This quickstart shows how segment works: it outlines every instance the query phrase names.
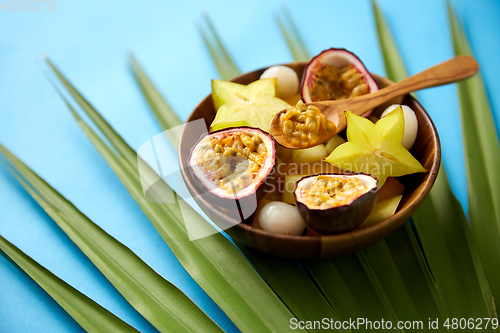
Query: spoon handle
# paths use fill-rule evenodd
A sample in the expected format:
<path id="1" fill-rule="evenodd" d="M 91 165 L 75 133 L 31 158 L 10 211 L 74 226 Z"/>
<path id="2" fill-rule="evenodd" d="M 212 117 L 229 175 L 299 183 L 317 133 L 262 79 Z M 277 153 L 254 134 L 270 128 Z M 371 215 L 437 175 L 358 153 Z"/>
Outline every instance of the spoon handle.
<path id="1" fill-rule="evenodd" d="M 405 79 L 379 91 L 379 95 L 391 94 L 391 98 L 403 95 L 415 91 L 427 88 L 448 84 L 467 78 L 473 75 L 478 71 L 479 67 L 478 63 L 473 57 L 465 55 L 460 55 L 430 68 Z"/>
<path id="2" fill-rule="evenodd" d="M 376 92 L 345 100 L 321 102 L 312 103 L 325 111 L 324 113 L 327 118 L 336 118 L 335 114 L 342 110 L 348 110 L 356 114 L 361 115 L 391 99 L 418 90 L 442 85 L 455 82 L 469 77 L 475 74 L 479 68 L 477 61 L 472 56 L 460 55 L 407 78 L 392 85 L 390 85 Z"/>

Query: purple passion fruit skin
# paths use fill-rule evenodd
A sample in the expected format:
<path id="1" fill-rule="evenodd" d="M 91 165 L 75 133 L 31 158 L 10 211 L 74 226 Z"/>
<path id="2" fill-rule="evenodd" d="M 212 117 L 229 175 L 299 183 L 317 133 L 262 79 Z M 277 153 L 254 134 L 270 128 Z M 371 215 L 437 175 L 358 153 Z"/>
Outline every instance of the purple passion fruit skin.
<path id="1" fill-rule="evenodd" d="M 260 129 L 248 127 L 238 127 L 236 128 L 229 128 L 204 134 L 193 147 L 188 160 L 188 164 L 196 186 L 201 193 L 200 195 L 213 205 L 214 209 L 222 208 L 227 210 L 238 219 L 247 220 L 255 211 L 259 200 L 265 195 L 266 189 L 272 185 L 265 181 L 273 174 L 275 162 L 275 143 L 271 136 Z"/>
<path id="2" fill-rule="evenodd" d="M 357 56 L 343 48 L 331 48 L 323 51 L 312 59 L 305 68 L 300 90 L 302 99 L 305 103 L 328 100 L 336 100 L 354 97 L 374 92 L 379 90 L 378 84 Z"/>
<path id="3" fill-rule="evenodd" d="M 343 175 L 337 174 L 318 174 L 301 178 L 297 183 L 294 192 L 294 198 L 300 214 L 308 226 L 319 233 L 324 235 L 340 233 L 350 231 L 359 226 L 368 216 L 372 210 L 377 197 L 378 187 L 378 183 L 377 179 L 369 175 L 363 174 Z M 344 184 L 355 183 L 357 190 L 353 191 L 352 195 L 348 195 L 346 200 L 341 190 L 344 189 L 351 190 L 344 185 L 337 189 L 341 195 L 337 201 L 337 194 L 331 196 L 327 190 L 319 196 L 314 195 L 318 191 L 317 182 L 327 180 L 335 183 L 339 181 Z M 333 205 L 327 203 L 324 198 L 325 196 L 330 197 L 328 203 L 337 202 Z M 358 186 L 361 182 L 362 187 Z"/>

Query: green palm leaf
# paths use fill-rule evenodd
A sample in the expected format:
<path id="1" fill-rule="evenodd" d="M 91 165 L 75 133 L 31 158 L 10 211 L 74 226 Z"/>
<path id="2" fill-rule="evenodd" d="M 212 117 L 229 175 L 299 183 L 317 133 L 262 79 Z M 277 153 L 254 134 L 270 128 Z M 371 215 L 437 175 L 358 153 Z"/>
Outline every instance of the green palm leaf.
<path id="1" fill-rule="evenodd" d="M 284 4 L 282 7 L 281 15 L 276 15 L 275 19 L 285 39 L 295 61 L 309 61 L 311 58 L 306 48 L 302 38 L 295 24 L 287 7 Z"/>
<path id="2" fill-rule="evenodd" d="M 471 78 L 458 83 L 458 88 L 464 140 L 466 168 L 468 184 L 469 204 L 469 215 L 472 233 L 476 243 L 493 295 L 496 300 L 500 299 L 500 240 L 500 176 L 497 169 L 500 164 L 500 146 L 494 121 L 485 88 L 480 73 Z M 449 14 L 454 47 L 456 55 L 473 55 L 463 29 L 460 25 L 450 5 Z"/>
<path id="3" fill-rule="evenodd" d="M 449 185 L 445 170 L 442 166 L 431 192 L 422 205 L 413 216 L 420 240 L 443 302 L 448 318 L 492 318 L 496 317 L 495 307 L 488 283 L 485 277 L 479 257 L 473 241 L 467 221 L 460 203 L 453 194 Z"/>
<path id="4" fill-rule="evenodd" d="M 182 123 L 167 102 L 149 79 L 134 57 L 131 55 L 132 71 L 137 82 L 148 104 L 149 105 L 161 126 L 166 129 L 173 128 L 182 124 Z M 173 135 L 168 139 L 172 142 L 172 146 L 177 149 L 179 139 L 177 135 Z M 171 135 L 172 131 L 168 131 L 165 135 Z"/>
<path id="5" fill-rule="evenodd" d="M 494 308 L 491 304 L 491 295 L 489 291 L 488 283 L 484 276 L 479 258 L 476 253 L 475 246 L 472 241 L 466 219 L 460 204 L 451 192 L 444 168 L 441 168 L 438 178 L 428 197 L 413 217 L 419 237 L 434 278 L 446 312 L 446 317 L 467 318 L 492 317 Z M 381 46 L 388 78 L 394 81 L 403 80 L 407 75 L 402 60 L 393 41 L 383 17 L 375 2 L 373 2 Z"/>
<path id="6" fill-rule="evenodd" d="M 386 238 L 386 242 L 390 250 L 390 256 L 397 265 L 402 278 L 405 283 L 406 288 L 420 317 L 425 321 L 425 318 L 437 318 L 440 322 L 446 318 L 444 307 L 435 282 L 429 269 L 421 249 L 408 221 L 392 234 Z"/>
<path id="7" fill-rule="evenodd" d="M 225 80 L 230 80 L 237 76 L 240 72 L 238 68 L 230 56 L 223 43 L 221 39 L 218 35 L 212 22 L 208 14 L 204 13 L 202 15 L 205 25 L 208 29 L 204 29 L 200 26 L 198 26 L 198 30 L 205 44 L 208 49 L 222 79 Z"/>
<path id="8" fill-rule="evenodd" d="M 92 300 L 56 276 L 39 264 L 1 236 L 0 237 L 0 253 L 10 260 L 12 263 L 29 276 L 38 284 L 74 319 L 88 332 L 138 332 L 138 331 Z"/>
<path id="9" fill-rule="evenodd" d="M 0 151 L 12 165 L 26 180 L 13 173 L 22 185 L 47 213 L 106 277 L 137 311 L 160 331 L 165 332 L 172 330 L 184 332 L 204 330 L 214 332 L 223 331 L 178 288 L 163 278 L 129 249 L 96 225 L 16 157 L 0 144 Z"/>
<path id="10" fill-rule="evenodd" d="M 64 77 L 48 59 L 48 64 L 63 85 L 84 111 L 110 141 L 118 153 L 114 152 L 86 123 L 73 112 L 83 130 L 125 186 L 184 267 L 193 278 L 221 308 L 240 330 L 247 332 L 273 331 L 277 327 L 287 328 L 293 315 L 268 286 L 233 244 L 220 233 L 194 241 L 190 241 L 184 224 L 184 219 L 188 220 L 199 228 L 213 228 L 193 209 L 177 195 L 177 203 L 167 204 L 152 203 L 144 198 L 135 162 L 143 163 L 136 154 L 71 84 Z M 160 182 L 158 191 L 173 192 L 166 183 Z M 156 176 L 153 170 L 145 166 L 144 171 Z"/>
<path id="11" fill-rule="evenodd" d="M 325 296 L 336 310 L 340 312 L 342 318 L 368 318 L 371 320 L 378 320 L 378 318 L 389 318 L 395 321 L 395 314 L 379 286 L 375 284 L 367 273 L 361 262 L 360 258 L 356 253 L 345 257 L 331 260 L 324 260 L 313 262 L 306 262 L 305 265 Z M 282 11 L 282 15 L 285 19 L 280 19 L 280 14 L 275 17 L 295 61 L 308 61 L 310 57 L 296 26 L 287 8 L 283 6 Z"/>
<path id="12" fill-rule="evenodd" d="M 178 196 L 176 204 L 158 204 L 147 201 L 143 196 L 137 165 L 137 155 L 59 71 L 47 60 L 49 66 L 72 97 L 109 141 L 109 146 L 79 117 L 66 100 L 67 105 L 86 134 L 120 179 L 189 273 L 242 331 L 270 331 L 287 328 L 293 315 L 302 320 L 317 320 L 324 317 L 337 319 L 356 318 L 402 320 L 425 320 L 429 318 L 492 318 L 496 316 L 490 285 L 494 295 L 500 292 L 499 266 L 500 252 L 497 245 L 500 240 L 500 211 L 495 204 L 500 202 L 500 178 L 494 171 L 500 160 L 500 148 L 487 97 L 480 76 L 459 84 L 469 186 L 471 232 L 461 206 L 451 190 L 443 167 L 432 191 L 414 217 L 416 229 L 425 257 L 413 231 L 408 223 L 384 240 L 367 249 L 345 257 L 304 263 L 316 286 L 297 262 L 272 258 L 240 245 L 240 249 L 250 262 L 220 233 L 194 242 L 189 241 L 183 221 L 188 218 L 202 228 L 213 228 Z M 96 264 L 113 284 L 134 254 L 96 226 L 1 145 L 0 150 L 29 183 L 15 175 L 27 190 Z M 210 327 L 214 330 L 221 330 L 179 290 L 170 285 L 169 293 L 183 300 L 185 308 L 178 318 L 172 309 L 169 318 L 162 322 L 155 312 L 141 307 L 141 303 L 124 289 L 125 297 L 146 317 L 161 325 L 172 322 L 181 331 Z M 143 94 L 163 128 L 169 129 L 182 123 L 136 62 L 132 59 L 133 72 Z M 380 9 L 373 3 L 380 43 L 388 77 L 398 82 L 408 75 Z M 229 79 L 240 73 L 226 50 L 206 13 L 203 17 L 207 30 L 200 29 L 200 33 L 222 78 Z M 282 16 L 275 19 L 296 61 L 310 58 L 290 14 L 285 7 Z M 450 18 L 456 54 L 470 54 L 468 43 L 450 8 Z M 121 255 L 128 251 L 129 258 L 117 263 L 105 253 L 117 248 Z M 200 322 L 186 323 L 185 313 L 198 313 Z M 251 266 L 256 268 L 285 303 L 286 307 Z M 0 236 L 0 246 L 18 254 Z M 176 148 L 179 137 L 174 133 L 169 139 Z M 154 304 L 168 305 L 168 300 L 164 299 Z M 163 191 L 173 191 L 163 182 Z M 142 296 L 154 289 L 144 288 Z M 151 175 L 155 175 L 153 170 L 145 168 Z M 104 243 L 94 241 L 95 236 Z M 478 242 L 477 250 L 473 238 Z"/>
<path id="13" fill-rule="evenodd" d="M 329 304 L 307 275 L 295 261 L 276 258 L 257 252 L 237 242 L 236 245 L 243 253 L 269 285 L 287 305 L 297 318 L 304 321 L 310 320 L 312 321 L 316 320 L 320 321 L 323 318 L 331 318 L 338 319 L 339 315 Z M 135 61 L 134 69 L 137 70 L 136 78 L 140 78 L 142 82 L 138 82 L 139 85 L 149 87 L 151 91 L 143 91 L 144 95 L 146 99 L 156 91 L 155 87 L 147 77 L 140 73 L 144 73 Z M 178 118 L 171 108 L 167 109 L 165 107 L 162 117 L 166 117 L 170 119 Z M 157 109 L 166 102 L 164 101 L 158 101 L 159 105 L 153 105 L 152 110 Z M 165 131 L 171 128 L 166 124 L 162 123 L 159 117 L 158 119 Z M 217 56 L 217 61 L 225 67 L 226 62 Z M 172 145 L 175 145 L 178 139 L 174 138 L 169 138 Z M 224 47 L 210 44 L 211 48 Z M 221 77 L 226 69 L 220 69 Z M 217 35 L 214 31 L 216 41 L 218 39 Z M 222 50 L 221 54 L 228 54 Z M 155 103 L 151 99 L 149 103 Z"/>
<path id="14" fill-rule="evenodd" d="M 425 261 L 409 228 L 405 227 L 383 241 L 365 250 L 359 252 L 357 256 L 351 255 L 340 261 L 336 259 L 334 265 L 308 265 L 311 272 L 331 302 L 341 305 L 338 309 L 347 313 L 345 315 L 352 317 L 368 317 L 374 320 L 383 316 L 408 320 L 416 320 L 427 318 L 429 314 L 440 315 L 442 306 Z M 289 43 L 290 48 L 295 57 L 296 61 L 302 60 L 294 50 L 306 50 L 305 46 L 299 39 L 295 39 L 293 43 Z M 372 285 L 377 292 L 370 297 L 361 296 L 358 290 L 366 290 L 366 284 Z M 286 39 L 291 35 L 297 35 L 296 28 L 288 30 L 282 27 L 282 31 Z M 329 288 L 329 281 L 335 285 L 342 284 L 349 290 L 340 291 Z M 396 262 L 392 259 L 402 253 L 406 254 L 405 260 Z M 295 27 L 288 12 L 286 12 L 290 25 Z M 360 276 L 365 278 L 357 284 L 352 282 L 359 280 Z M 351 268 L 344 271 L 342 265 L 347 265 Z M 411 242 L 399 242 L 401 237 Z M 412 268 L 412 273 L 408 275 L 408 267 Z M 351 308 L 352 314 L 346 310 Z M 332 282 L 332 277 L 336 278 Z"/>
<path id="15" fill-rule="evenodd" d="M 355 253 L 349 255 L 329 260 L 324 260 L 305 262 L 305 265 L 327 299 L 341 314 L 341 318 L 366 318 L 372 321 L 380 320 L 381 317 L 387 320 L 396 321 L 396 316 L 394 310 L 389 303 L 385 294 L 373 277 L 368 274 L 359 255 Z"/>
<path id="16" fill-rule="evenodd" d="M 266 258 L 261 256 L 261 258 L 253 256 L 250 261 L 254 264 L 265 279 L 269 282 L 271 286 L 280 286 L 281 281 L 285 279 L 293 279 L 302 284 L 304 282 L 297 278 L 300 277 L 302 272 L 297 271 L 297 267 L 293 267 L 289 265 L 281 269 L 281 273 L 276 273 L 276 270 L 269 269 L 270 264 L 274 264 Z M 381 288 L 376 288 L 379 292 L 374 293 L 374 300 L 380 302 L 374 307 L 371 306 L 366 308 L 367 312 L 375 314 L 370 318 L 374 320 L 383 317 L 396 318 L 390 305 L 387 300 L 384 299 L 385 295 Z M 289 282 L 292 288 L 289 290 L 283 290 L 277 294 L 284 299 L 286 304 L 296 313 L 301 310 L 300 304 L 290 302 L 290 293 L 297 284 L 291 283 Z M 295 50 L 302 50 L 301 54 L 307 53 L 305 48 L 300 39 L 295 37 L 290 45 Z M 318 276 L 327 276 L 328 278 L 327 286 L 331 283 L 336 284 L 331 278 L 330 272 L 324 272 L 327 274 L 321 274 Z M 285 33 L 289 36 L 295 36 L 299 34 L 295 31 L 287 32 L 286 28 L 283 27 Z M 351 318 L 356 317 L 356 314 L 350 313 L 346 313 L 342 318 Z M 290 25 L 294 27 L 288 12 L 286 16 Z M 408 299 L 401 301 L 401 304 L 413 304 Z M 358 267 L 366 276 L 366 274 L 361 263 Z M 316 295 L 317 291 L 314 293 L 308 292 L 309 297 L 307 299 L 315 300 L 310 298 L 312 295 Z M 363 303 L 364 294 L 356 301 Z M 352 287 L 358 290 L 364 290 L 357 285 Z M 341 307 L 335 307 L 338 312 L 342 311 Z M 401 298 L 402 295 L 403 294 L 392 294 Z M 320 266 L 315 266 L 320 270 L 325 270 Z M 269 272 L 275 271 L 274 275 L 269 275 Z M 313 318 L 310 313 L 306 318 Z M 323 290 L 328 299 L 329 295 Z M 299 53 L 291 51 L 294 55 Z M 294 272 L 296 274 L 287 274 L 290 272 Z M 262 259 L 257 262 L 255 260 L 257 259 Z M 348 278 L 347 280 L 351 281 L 353 280 Z M 321 285 L 321 281 L 317 281 Z M 360 313 L 358 317 L 362 317 Z M 351 271 L 345 273 L 349 274 Z M 329 299 L 331 304 L 333 302 Z M 370 311 L 374 309 L 376 311 Z M 245 254 L 246 252 L 242 249 Z"/>
<path id="17" fill-rule="evenodd" d="M 401 81 L 408 76 L 405 66 L 400 56 L 390 31 L 380 10 L 375 1 L 372 1 L 374 15 L 377 29 L 379 42 L 384 61 L 385 69 L 387 78 L 395 82 Z"/>
<path id="18" fill-rule="evenodd" d="M 261 275 L 299 320 L 306 321 L 320 321 L 324 318 L 330 318 L 334 320 L 344 320 L 348 317 L 342 317 L 339 312 L 332 307 L 307 275 L 301 268 L 296 261 L 273 257 L 256 251 L 244 245 L 235 243 L 237 246 Z M 322 329 L 316 328 L 307 330 L 310 332 L 320 332 Z M 339 329 L 338 332 L 347 332 L 343 329 Z"/>

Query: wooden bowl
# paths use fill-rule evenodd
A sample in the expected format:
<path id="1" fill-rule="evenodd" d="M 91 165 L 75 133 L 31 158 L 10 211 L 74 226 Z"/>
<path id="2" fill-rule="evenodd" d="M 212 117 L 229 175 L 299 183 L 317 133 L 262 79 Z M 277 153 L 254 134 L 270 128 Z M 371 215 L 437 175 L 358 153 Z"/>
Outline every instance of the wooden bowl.
<path id="1" fill-rule="evenodd" d="M 193 133 L 183 130 L 180 137 L 178 153 L 181 172 L 187 187 L 197 203 L 212 221 L 223 228 L 228 225 L 233 226 L 224 230 L 236 240 L 260 251 L 280 257 L 295 259 L 310 259 L 325 258 L 343 255 L 357 251 L 376 243 L 390 234 L 407 221 L 420 205 L 429 192 L 437 176 L 441 158 L 439 138 L 432 120 L 420 104 L 412 96 L 408 95 L 387 103 L 377 108 L 374 112 L 380 114 L 386 106 L 395 103 L 407 104 L 415 111 L 419 123 L 417 139 L 411 151 L 412 155 L 430 172 L 423 174 L 414 174 L 398 178 L 405 186 L 405 192 L 395 215 L 381 222 L 363 229 L 358 229 L 341 234 L 321 236 L 291 236 L 274 234 L 253 227 L 245 223 L 240 223 L 228 212 L 215 207 L 202 197 L 194 182 L 187 163 L 191 149 L 200 137 L 201 133 Z M 207 95 L 188 117 L 187 122 L 199 119 L 204 119 L 208 129 L 215 116 L 211 95 Z M 238 76 L 232 81 L 243 84 L 248 84 L 258 79 L 265 68 Z M 304 70 L 306 62 L 286 64 L 296 71 L 300 79 Z M 386 78 L 373 75 L 381 88 L 393 83 Z"/>

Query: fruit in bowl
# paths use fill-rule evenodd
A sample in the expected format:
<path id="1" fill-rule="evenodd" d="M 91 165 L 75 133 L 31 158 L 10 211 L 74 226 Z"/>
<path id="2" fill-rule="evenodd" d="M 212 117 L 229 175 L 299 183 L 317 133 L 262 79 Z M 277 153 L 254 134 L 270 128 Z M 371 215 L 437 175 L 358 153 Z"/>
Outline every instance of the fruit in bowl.
<path id="1" fill-rule="evenodd" d="M 378 180 L 371 176 L 362 174 L 347 175 L 327 174 L 321 174 L 303 177 L 297 182 L 294 192 L 294 198 L 299 212 L 308 226 L 317 232 L 326 235 L 350 231 L 361 225 L 371 212 L 376 202 L 378 189 Z"/>
<path id="2" fill-rule="evenodd" d="M 214 205 L 234 212 L 251 210 L 247 213 L 251 215 L 256 209 L 256 202 L 263 197 L 266 187 L 266 181 L 273 170 L 275 162 L 275 151 L 274 140 L 266 133 L 258 128 L 244 127 L 239 127 L 220 130 L 203 135 L 193 148 L 189 157 L 189 167 L 199 191 Z"/>
<path id="3" fill-rule="evenodd" d="M 314 102 L 318 101 L 343 99 L 355 97 L 374 92 L 379 90 L 378 84 L 358 57 L 345 49 L 339 48 L 331 48 L 323 51 L 312 59 L 306 66 L 302 80 L 301 89 L 301 97 L 304 102 Z"/>
<path id="4" fill-rule="evenodd" d="M 293 210 L 298 208 L 290 203 L 300 205 L 292 200 L 296 182 L 305 176 L 323 173 L 332 174 L 354 174 L 357 170 L 348 170 L 343 163 L 337 164 L 330 159 L 331 164 L 323 160 L 350 141 L 343 132 L 323 144 L 307 149 L 291 151 L 276 145 L 273 163 L 263 163 L 269 166 L 273 164 L 272 171 L 267 174 L 266 182 L 261 183 L 258 173 L 252 173 L 252 181 L 245 188 L 253 186 L 249 192 L 255 193 L 255 209 L 259 214 L 246 213 L 238 215 L 201 195 L 208 188 L 199 186 L 199 178 L 191 172 L 194 162 L 190 156 L 195 146 L 199 144 L 200 134 L 182 131 L 178 151 L 182 174 L 191 193 L 204 212 L 217 224 L 224 226 L 234 225 L 225 231 L 236 240 L 267 253 L 283 257 L 298 259 L 309 259 L 346 254 L 366 247 L 382 239 L 406 221 L 418 207 L 430 189 L 435 179 L 440 161 L 439 141 L 433 124 L 423 108 L 408 94 L 405 98 L 393 100 L 375 109 L 367 122 L 378 122 L 378 118 L 389 104 L 403 104 L 412 109 L 417 120 L 418 131 L 410 155 L 421 168 L 418 173 L 401 176 L 405 172 L 394 174 L 399 178 L 389 177 L 386 182 L 370 200 L 361 205 L 364 211 L 363 216 L 355 217 L 357 226 L 333 231 L 341 233 L 330 234 L 315 223 L 310 224 L 299 234 L 301 224 Z M 189 117 L 188 121 L 203 119 L 209 128 L 218 114 L 214 102 L 220 108 L 223 104 L 210 94 L 200 103 Z M 258 128 L 265 131 L 262 120 L 254 113 L 249 117 L 232 118 L 230 122 L 224 117 L 219 117 L 219 124 L 227 125 L 226 130 L 233 131 L 244 123 L 236 124 L 233 120 L 244 121 L 246 126 Z M 268 105 L 264 100 L 277 98 L 274 92 L 265 91 L 254 95 L 242 95 L 239 87 L 233 96 L 239 103 L 249 107 L 257 97 L 260 105 Z M 241 75 L 232 81 L 244 87 L 259 80 L 265 69 Z M 277 226 L 267 214 L 275 214 L 278 210 L 295 221 L 291 224 L 292 231 L 288 232 L 286 224 Z M 249 172 L 250 162 L 241 163 L 235 162 L 230 165 L 230 172 L 236 180 L 239 176 Z M 292 70 L 302 79 L 306 63 L 281 64 Z M 389 80 L 373 75 L 380 88 L 392 84 Z M 242 148 L 237 157 L 246 160 Z M 262 225 L 257 221 L 259 217 L 265 221 Z M 274 90 L 278 84 L 279 76 L 274 84 Z M 261 192 L 264 184 L 265 188 L 263 199 Z M 274 112 L 283 109 L 280 104 Z M 298 102 L 298 97 L 296 101 L 286 100 L 290 103 Z M 248 169 L 242 170 L 243 163 Z M 351 202 L 364 202 L 355 199 Z M 398 144 L 404 149 L 401 145 L 402 136 Z M 218 179 L 224 179 L 221 173 Z M 397 131 L 403 135 L 402 129 Z"/>

